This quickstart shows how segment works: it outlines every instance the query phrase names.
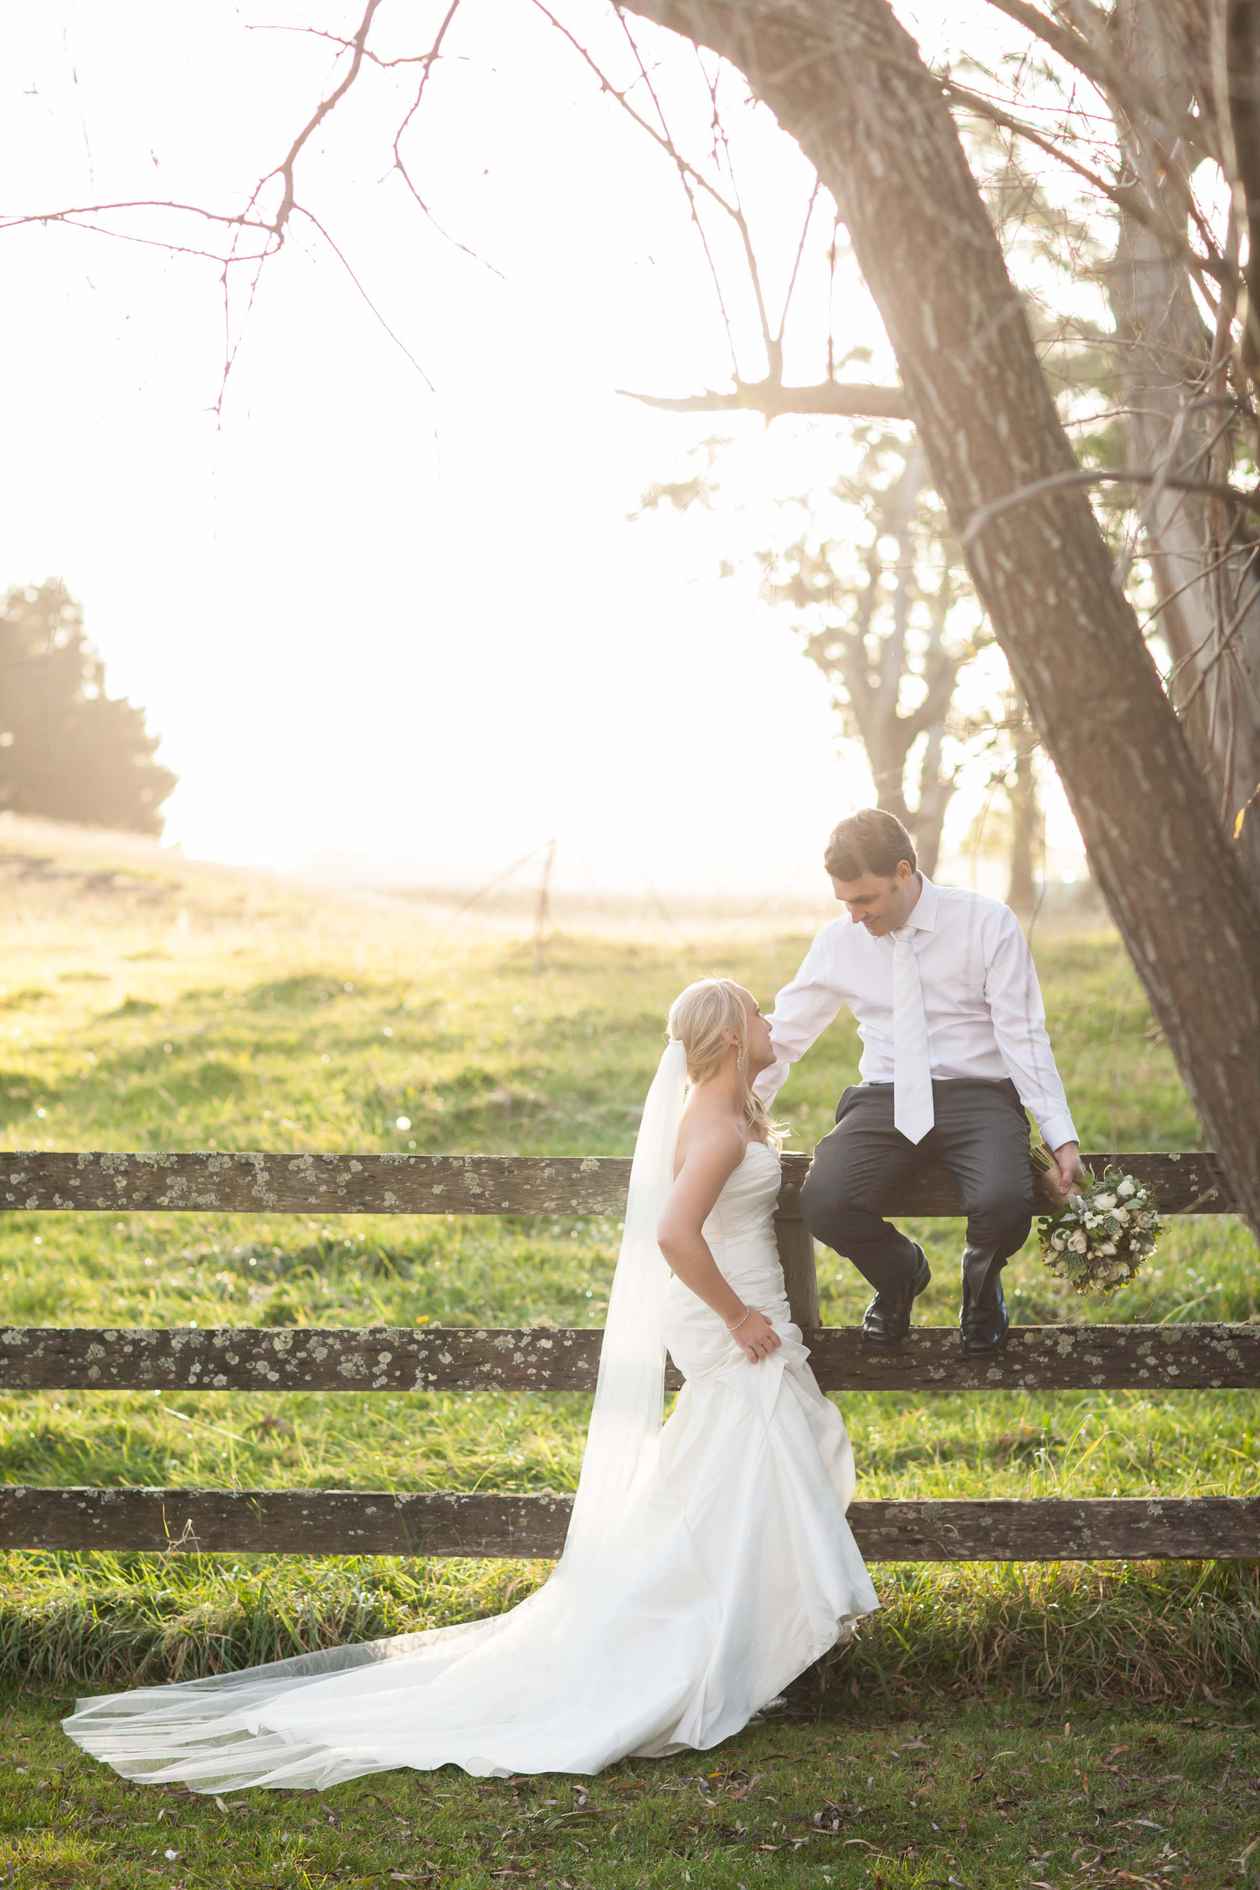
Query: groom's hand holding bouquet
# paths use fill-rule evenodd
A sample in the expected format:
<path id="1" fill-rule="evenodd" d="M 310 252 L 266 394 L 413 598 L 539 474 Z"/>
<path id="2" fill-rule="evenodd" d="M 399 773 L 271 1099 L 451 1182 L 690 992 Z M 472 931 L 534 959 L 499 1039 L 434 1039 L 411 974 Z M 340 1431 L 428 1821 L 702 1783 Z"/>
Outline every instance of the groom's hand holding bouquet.
<path id="1" fill-rule="evenodd" d="M 1105 1294 L 1128 1282 L 1153 1252 L 1162 1222 L 1149 1190 L 1135 1177 L 1108 1165 L 1100 1179 L 1084 1167 L 1074 1142 L 1052 1152 L 1043 1146 L 1032 1151 L 1039 1191 L 1049 1210 L 1037 1220 L 1042 1260 L 1078 1294 L 1094 1289 Z"/>
<path id="2" fill-rule="evenodd" d="M 1081 1160 L 1078 1142 L 1070 1141 L 1052 1151 L 1040 1147 L 1034 1154 L 1040 1192 L 1052 1210 L 1056 1210 L 1082 1183 L 1088 1182 L 1089 1174 Z"/>

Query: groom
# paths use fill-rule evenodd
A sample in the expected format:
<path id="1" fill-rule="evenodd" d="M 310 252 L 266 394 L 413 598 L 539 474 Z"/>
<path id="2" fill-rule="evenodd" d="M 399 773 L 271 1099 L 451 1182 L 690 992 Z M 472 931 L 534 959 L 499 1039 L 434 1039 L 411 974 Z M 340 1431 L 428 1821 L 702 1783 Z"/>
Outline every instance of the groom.
<path id="1" fill-rule="evenodd" d="M 930 1281 L 923 1248 L 880 1217 L 880 1206 L 904 1176 L 925 1162 L 941 1162 L 954 1173 L 967 1217 L 959 1328 L 964 1353 L 987 1352 L 1003 1344 L 1009 1324 L 1000 1271 L 1027 1238 L 1036 1204 L 1025 1109 L 1031 1110 L 1056 1161 L 1049 1178 L 1061 1196 L 1084 1174 L 1075 1130 L 1045 1028 L 1044 1007 L 1031 955 L 1013 911 L 999 900 L 933 882 L 917 868 L 915 848 L 898 818 L 872 807 L 843 820 L 830 836 L 823 862 L 847 914 L 821 928 L 793 980 L 778 993 L 770 1023 L 775 1062 L 753 1084 L 768 1106 L 795 1062 L 846 1004 L 854 1011 L 863 1043 L 858 1083 L 843 1091 L 832 1128 L 818 1145 L 801 1192 L 802 1215 L 809 1231 L 851 1261 L 877 1291 L 863 1314 L 862 1334 L 872 1343 L 897 1344 L 909 1330 L 912 1301 Z"/>

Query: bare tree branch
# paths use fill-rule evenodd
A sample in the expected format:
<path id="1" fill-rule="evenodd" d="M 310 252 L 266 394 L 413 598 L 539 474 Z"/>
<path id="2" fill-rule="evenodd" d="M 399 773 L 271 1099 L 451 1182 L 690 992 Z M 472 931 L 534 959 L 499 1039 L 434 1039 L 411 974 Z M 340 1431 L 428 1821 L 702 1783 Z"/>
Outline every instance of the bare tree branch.
<path id="1" fill-rule="evenodd" d="M 910 419 L 904 393 L 900 388 L 845 382 L 826 382 L 812 387 L 790 388 L 773 379 L 754 383 L 738 382 L 731 392 L 705 392 L 695 395 L 674 397 L 649 394 L 627 389 L 615 389 L 621 395 L 665 412 L 758 412 L 768 419 L 791 415 L 827 415 L 837 417 L 866 417 L 903 420 Z"/>
<path id="2" fill-rule="evenodd" d="M 271 224 L 262 219 L 243 214 L 219 213 L 210 211 L 201 206 L 170 200 L 121 200 L 115 202 L 66 207 L 56 211 L 24 214 L 0 219 L 0 231 L 29 225 L 71 221 L 81 217 L 131 209 L 165 209 L 196 215 L 213 222 L 273 233 Z M 127 240 L 155 243 L 160 246 L 178 249 L 176 245 L 164 245 L 157 239 L 148 239 L 108 230 L 96 225 L 79 225 L 79 227 L 100 229 L 103 233 Z M 184 252 L 219 260 L 223 259 L 212 252 L 191 250 Z"/>
<path id="3" fill-rule="evenodd" d="M 431 391 L 435 391 L 433 383 L 419 362 L 385 318 L 368 293 L 360 279 L 340 248 L 319 219 L 310 210 L 299 204 L 295 206 L 297 212 L 308 220 L 322 237 L 343 267 L 365 302 L 381 326 L 415 368 Z"/>
<path id="4" fill-rule="evenodd" d="M 614 86 L 588 51 L 565 24 L 556 17 L 542 0 L 531 0 L 533 4 L 572 47 L 597 78 L 601 91 L 608 93 L 634 121 L 667 155 L 674 164 L 685 169 L 690 181 L 714 201 L 731 218 L 738 221 L 738 208 L 726 199 L 713 183 L 686 160 L 672 144 L 668 136 L 657 131 L 629 100 L 628 95 Z"/>
<path id="5" fill-rule="evenodd" d="M 1042 133 L 993 104 L 982 95 L 945 78 L 940 83 L 947 96 L 1038 147 L 1073 171 L 1124 212 L 1151 230 L 1170 252 L 1191 264 L 1195 269 L 1224 283 L 1229 282 L 1232 273 L 1217 252 L 1195 206 L 1193 210 L 1202 233 L 1207 235 L 1208 253 L 1200 255 L 1164 221 L 1155 217 L 1146 204 L 1131 191 L 1110 183 Z"/>
<path id="6" fill-rule="evenodd" d="M 683 162 L 670 130 L 664 109 L 622 8 L 612 0 L 624 36 L 631 48 L 645 87 L 656 111 L 666 144 L 673 157 L 675 170 L 687 201 L 689 214 L 699 240 L 712 285 L 726 337 L 732 374 L 735 378 L 739 378 L 739 360 L 733 325 L 722 284 L 720 273 L 698 205 L 695 186 L 688 166 Z M 716 100 L 712 106 L 716 114 Z"/>
<path id="7" fill-rule="evenodd" d="M 1123 102 L 1131 117 L 1140 111 L 1162 119 L 1168 116 L 1165 105 L 1136 81 L 1133 74 L 1111 58 L 1088 34 L 1082 33 L 1044 15 L 1026 0 L 988 0 L 988 4 L 1035 35 L 1104 92 Z M 1192 114 L 1180 113 L 1175 119 L 1177 133 L 1195 146 L 1203 157 L 1219 158 L 1208 124 Z M 1105 26 L 1105 17 L 1100 15 L 1100 24 Z"/>
<path id="8" fill-rule="evenodd" d="M 277 249 L 283 244 L 286 223 L 294 205 L 295 191 L 295 166 L 300 153 L 315 131 L 353 84 L 363 63 L 364 45 L 381 0 L 367 0 L 365 11 L 352 41 L 353 54 L 349 69 L 340 84 L 321 102 L 293 142 L 288 153 L 278 166 L 263 178 L 254 194 L 254 201 L 268 181 L 277 176 L 283 180 L 281 201 L 271 225 L 277 239 Z"/>
<path id="9" fill-rule="evenodd" d="M 998 516 L 1015 507 L 1051 491 L 1075 486 L 1114 482 L 1140 484 L 1150 484 L 1161 478 L 1160 473 L 1138 468 L 1067 472 L 1034 481 L 976 510 L 969 520 L 962 534 L 962 544 L 967 545 Z M 1246 510 L 1260 512 L 1260 490 L 1250 493 L 1241 492 L 1227 484 L 1162 475 L 1162 484 L 1172 490 L 1194 491 L 1224 500 Z"/>
<path id="10" fill-rule="evenodd" d="M 401 155 L 401 140 L 420 106 L 430 77 L 441 52 L 442 45 L 460 4 L 460 0 L 451 0 L 432 47 L 423 57 L 424 69 L 416 95 L 395 134 L 392 148 L 394 165 L 421 211 L 442 237 L 472 260 L 482 263 L 493 274 L 502 278 L 502 272 L 454 236 L 439 223 L 428 203 L 419 191 Z"/>
<path id="11" fill-rule="evenodd" d="M 1179 712 L 1183 715 L 1187 714 L 1218 665 L 1227 652 L 1233 655 L 1234 642 L 1248 615 L 1254 608 L 1254 598 L 1248 594 L 1220 635 L 1217 647 L 1203 667 Z M 1242 680 L 1255 694 L 1255 685 L 1242 670 Z"/>
<path id="12" fill-rule="evenodd" d="M 344 36 L 307 25 L 294 25 L 282 23 L 259 23 L 245 22 L 245 31 L 285 32 L 311 36 L 331 42 L 344 50 L 354 49 L 355 41 Z M 426 53 L 406 55 L 386 60 L 365 46 L 361 49 L 363 57 L 380 68 L 385 70 L 408 64 L 426 64 L 437 57 L 436 47 Z"/>
<path id="13" fill-rule="evenodd" d="M 772 332 L 755 249 L 738 187 L 729 140 L 718 103 L 718 76 L 705 73 L 706 83 L 709 92 L 715 153 L 719 148 L 733 192 L 734 219 L 744 253 L 745 262 L 757 312 L 770 378 L 782 379 L 782 329 L 776 337 Z M 703 72 L 703 60 L 698 44 L 694 52 Z"/>
<path id="14" fill-rule="evenodd" d="M 795 290 L 810 224 L 821 189 L 821 183 L 816 174 L 814 184 L 802 223 L 800 235 L 791 273 L 780 316 L 777 337 L 781 354 L 783 340 L 792 297 Z"/>

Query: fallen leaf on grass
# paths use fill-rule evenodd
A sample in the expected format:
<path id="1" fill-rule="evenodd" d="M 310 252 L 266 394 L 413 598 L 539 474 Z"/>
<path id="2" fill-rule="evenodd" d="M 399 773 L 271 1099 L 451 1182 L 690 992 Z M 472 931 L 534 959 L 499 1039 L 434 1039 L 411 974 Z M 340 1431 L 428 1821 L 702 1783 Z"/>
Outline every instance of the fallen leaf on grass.
<path id="1" fill-rule="evenodd" d="M 842 1823 L 848 1819 L 851 1814 L 847 1807 L 829 1802 L 812 1815 L 811 1823 L 814 1827 L 831 1832 L 838 1831 Z"/>

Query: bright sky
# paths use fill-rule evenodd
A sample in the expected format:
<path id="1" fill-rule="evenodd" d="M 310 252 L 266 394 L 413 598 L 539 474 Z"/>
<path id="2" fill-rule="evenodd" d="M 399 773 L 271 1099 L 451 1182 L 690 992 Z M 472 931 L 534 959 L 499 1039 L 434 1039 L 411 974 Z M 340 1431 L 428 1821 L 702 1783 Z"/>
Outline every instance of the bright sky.
<path id="1" fill-rule="evenodd" d="M 527 0 L 466 0 L 403 151 L 432 212 L 480 261 L 439 236 L 389 167 L 417 68 L 367 69 L 299 160 L 298 199 L 315 211 L 394 334 L 392 340 L 323 238 L 298 219 L 247 308 L 252 271 L 234 269 L 232 333 L 239 346 L 218 420 L 225 323 L 214 262 L 56 225 L 3 231 L 4 437 L 0 587 L 60 574 L 81 602 L 111 690 L 143 705 L 180 784 L 166 804 L 166 839 L 202 856 L 289 866 L 334 860 L 422 877 L 487 874 L 554 837 L 560 883 L 765 890 L 811 882 L 829 826 L 872 796 L 864 763 L 839 749 L 825 680 L 799 651 L 786 616 L 718 573 L 720 527 L 695 513 L 627 518 L 650 482 L 683 476 L 688 446 L 725 423 L 661 415 L 616 395 L 618 386 L 680 394 L 730 378 L 722 324 L 676 174 Z M 45 0 L 0 16 L 0 159 L 5 215 L 150 196 L 236 212 L 344 69 L 330 41 L 262 24 L 353 31 L 360 0 L 136 1 Z M 781 300 L 811 184 L 807 166 L 773 124 L 743 115 L 736 153 L 773 300 Z M 842 429 L 747 421 L 739 470 L 753 509 L 828 477 Z M 850 274 L 837 300 L 837 345 L 874 347 L 870 378 L 895 377 L 869 298 Z M 386 58 L 427 48 L 445 5 L 385 3 L 371 44 Z M 789 335 L 788 378 L 821 378 L 825 279 L 814 272 Z M 131 235 L 217 249 L 224 235 L 205 220 L 139 210 L 110 220 Z M 574 33 L 625 72 L 625 43 L 603 0 L 558 0 Z M 673 54 L 655 75 L 686 136 L 704 131 L 694 67 Z M 733 247 L 720 251 L 748 376 L 763 373 Z M 1059 792 L 1050 796 L 1048 839 L 1068 862 L 1076 828 Z M 976 809 L 972 792 L 955 804 L 955 835 Z"/>

